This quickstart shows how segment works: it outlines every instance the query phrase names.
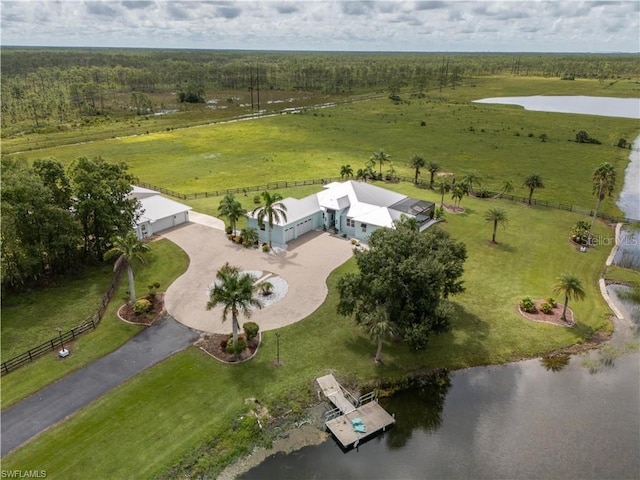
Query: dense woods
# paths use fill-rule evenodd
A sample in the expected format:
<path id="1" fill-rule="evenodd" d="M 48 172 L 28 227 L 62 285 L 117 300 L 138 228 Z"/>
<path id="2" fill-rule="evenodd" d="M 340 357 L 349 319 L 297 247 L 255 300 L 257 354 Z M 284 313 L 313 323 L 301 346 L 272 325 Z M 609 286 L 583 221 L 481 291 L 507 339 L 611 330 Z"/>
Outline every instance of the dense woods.
<path id="1" fill-rule="evenodd" d="M 606 81 L 640 75 L 640 66 L 634 54 L 550 54 L 516 53 L 511 54 L 407 53 L 254 52 L 246 51 L 102 49 L 2 47 L 1 95 L 3 137 L 21 133 L 57 131 L 81 120 L 86 122 L 101 116 L 134 116 L 175 110 L 181 103 L 208 103 L 209 108 L 227 108 L 210 99 L 216 93 L 222 93 L 230 105 L 260 108 L 260 92 L 299 92 L 338 95 L 384 92 L 393 95 L 404 87 L 416 91 L 450 87 L 477 76 L 505 74 L 511 75 L 555 77 L 566 79 L 588 78 Z M 242 92 L 242 96 L 234 96 L 228 92 Z"/>

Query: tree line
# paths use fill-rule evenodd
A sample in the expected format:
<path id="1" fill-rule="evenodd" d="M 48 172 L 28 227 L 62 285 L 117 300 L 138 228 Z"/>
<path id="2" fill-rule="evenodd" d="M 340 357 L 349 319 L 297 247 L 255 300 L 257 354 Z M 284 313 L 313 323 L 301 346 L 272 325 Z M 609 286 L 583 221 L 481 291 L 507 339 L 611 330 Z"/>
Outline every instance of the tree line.
<path id="1" fill-rule="evenodd" d="M 60 162 L 52 160 L 38 160 L 29 166 L 25 160 L 3 158 L 0 197 L 2 204 L 0 234 L 0 258 L 2 265 L 1 278 L 3 288 L 20 289 L 44 283 L 50 278 L 72 272 L 82 265 L 102 261 L 104 254 L 112 247 L 111 240 L 114 236 L 123 236 L 130 232 L 136 219 L 139 205 L 137 200 L 129 197 L 134 179 L 125 163 L 114 164 L 108 163 L 101 158 L 89 159 L 82 157 L 74 161 L 66 171 Z"/>
<path id="2" fill-rule="evenodd" d="M 607 80 L 640 75 L 640 67 L 635 56 L 630 54 L 611 54 L 401 53 L 295 52 L 263 52 L 192 50 L 40 48 L 2 47 L 1 95 L 2 121 L 4 127 L 20 121 L 29 121 L 37 129 L 47 122 L 59 124 L 88 116 L 112 113 L 138 115 L 150 113 L 153 106 L 147 95 L 161 93 L 172 96 L 178 101 L 203 101 L 202 91 L 215 89 L 222 90 L 251 91 L 257 87 L 269 90 L 304 91 L 328 94 L 350 94 L 384 90 L 393 93 L 404 87 L 419 90 L 454 87 L 470 77 L 501 74 L 543 76 L 566 78 L 596 78 Z"/>

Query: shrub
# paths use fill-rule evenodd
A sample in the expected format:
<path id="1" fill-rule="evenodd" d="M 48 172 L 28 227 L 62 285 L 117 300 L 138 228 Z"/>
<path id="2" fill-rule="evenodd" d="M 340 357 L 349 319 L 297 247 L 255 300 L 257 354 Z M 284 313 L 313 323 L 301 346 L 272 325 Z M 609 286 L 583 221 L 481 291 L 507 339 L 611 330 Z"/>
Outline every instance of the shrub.
<path id="1" fill-rule="evenodd" d="M 260 204 L 261 202 L 261 198 L 259 194 L 258 194 L 254 196 L 253 201 L 254 204 Z"/>
<path id="2" fill-rule="evenodd" d="M 421 121 L 420 126 L 424 127 L 426 126 L 426 122 L 425 121 Z"/>
<path id="3" fill-rule="evenodd" d="M 225 227 L 225 232 L 228 236 L 229 235 L 233 233 L 233 230 L 231 226 L 229 225 Z"/>
<path id="4" fill-rule="evenodd" d="M 270 247 L 267 243 L 263 243 L 262 246 L 262 251 L 264 252 L 268 252 L 270 251 Z"/>
<path id="5" fill-rule="evenodd" d="M 135 303 L 133 307 L 133 310 L 136 315 L 140 315 L 151 311 L 152 305 L 150 301 L 146 299 L 140 299 L 135 302 Z"/>
<path id="6" fill-rule="evenodd" d="M 553 310 L 553 306 L 547 302 L 545 302 L 541 304 L 540 309 L 544 314 L 551 314 Z"/>
<path id="7" fill-rule="evenodd" d="M 580 245 L 587 245 L 588 241 L 590 226 L 588 222 L 583 220 L 579 220 L 575 226 L 571 228 L 571 240 Z"/>
<path id="8" fill-rule="evenodd" d="M 160 286 L 160 282 L 155 282 L 153 283 L 148 285 L 147 287 L 149 291 L 149 295 L 148 296 L 151 300 L 155 299 L 156 294 L 157 290 Z"/>
<path id="9" fill-rule="evenodd" d="M 620 138 L 617 143 L 617 146 L 620 148 L 629 148 L 630 146 L 625 138 Z"/>
<path id="10" fill-rule="evenodd" d="M 530 313 L 535 313 L 536 311 L 536 307 L 534 302 L 530 297 L 526 297 L 521 300 L 520 305 L 520 309 L 525 312 Z"/>
<path id="11" fill-rule="evenodd" d="M 220 342 L 220 347 L 226 351 L 226 348 L 228 344 L 228 340 L 224 339 Z"/>
<path id="12" fill-rule="evenodd" d="M 257 323 L 253 322 L 247 322 L 243 324 L 243 329 L 245 333 L 248 340 L 250 340 L 256 337 L 259 331 L 259 326 Z"/>
<path id="13" fill-rule="evenodd" d="M 556 300 L 552 297 L 548 297 L 546 300 L 546 302 L 554 308 L 558 305 L 557 304 Z"/>
<path id="14" fill-rule="evenodd" d="M 243 352 L 246 348 L 246 343 L 245 338 L 239 337 L 237 343 L 234 345 L 231 337 L 228 341 L 225 349 L 226 353 L 231 354 L 239 354 Z"/>
<path id="15" fill-rule="evenodd" d="M 444 218 L 445 214 L 445 211 L 443 206 L 441 206 L 437 208 L 434 213 L 434 218 L 436 219 L 440 219 Z"/>

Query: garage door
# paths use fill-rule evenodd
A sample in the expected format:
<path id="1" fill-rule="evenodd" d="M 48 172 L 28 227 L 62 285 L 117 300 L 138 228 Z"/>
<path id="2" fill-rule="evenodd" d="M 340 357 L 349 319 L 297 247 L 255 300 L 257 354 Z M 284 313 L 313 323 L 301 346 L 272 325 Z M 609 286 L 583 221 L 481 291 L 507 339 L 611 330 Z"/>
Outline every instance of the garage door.
<path id="1" fill-rule="evenodd" d="M 295 227 L 293 226 L 290 227 L 285 229 L 285 243 L 295 238 L 294 236 L 295 234 Z"/>
<path id="2" fill-rule="evenodd" d="M 301 222 L 297 223 L 296 228 L 296 238 L 312 230 L 313 229 L 313 225 L 312 218 L 309 218 Z"/>

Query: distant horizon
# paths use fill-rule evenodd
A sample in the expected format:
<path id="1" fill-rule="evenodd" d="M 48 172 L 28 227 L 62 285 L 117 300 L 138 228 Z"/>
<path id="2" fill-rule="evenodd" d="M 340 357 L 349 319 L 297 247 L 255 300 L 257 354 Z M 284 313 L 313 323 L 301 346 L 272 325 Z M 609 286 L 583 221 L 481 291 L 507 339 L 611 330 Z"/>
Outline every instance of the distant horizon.
<path id="1" fill-rule="evenodd" d="M 89 0 L 83 1 L 21 0 L 2 0 L 0 32 L 0 44 L 19 47 L 99 48 L 328 52 L 435 53 L 601 53 L 640 53 L 640 2 L 634 0 L 592 1 L 555 0 L 551 1 L 512 0 L 376 1 L 316 0 L 312 1 L 238 0 L 223 1 L 201 0 L 178 1 L 168 0 Z"/>
<path id="2" fill-rule="evenodd" d="M 216 48 L 194 47 L 157 47 L 105 46 L 76 46 L 54 45 L 34 45 L 0 44 L 0 48 L 48 49 L 93 49 L 116 50 L 177 50 L 222 51 L 266 53 L 334 53 L 393 54 L 459 54 L 463 55 L 480 54 L 514 54 L 563 55 L 640 55 L 640 50 L 636 51 L 515 51 L 459 51 L 437 50 L 421 51 L 399 50 L 315 50 L 293 49 L 259 49 L 237 48 Z"/>

